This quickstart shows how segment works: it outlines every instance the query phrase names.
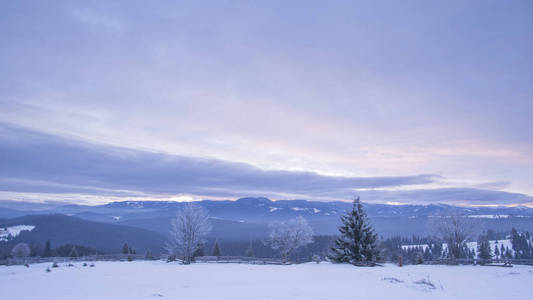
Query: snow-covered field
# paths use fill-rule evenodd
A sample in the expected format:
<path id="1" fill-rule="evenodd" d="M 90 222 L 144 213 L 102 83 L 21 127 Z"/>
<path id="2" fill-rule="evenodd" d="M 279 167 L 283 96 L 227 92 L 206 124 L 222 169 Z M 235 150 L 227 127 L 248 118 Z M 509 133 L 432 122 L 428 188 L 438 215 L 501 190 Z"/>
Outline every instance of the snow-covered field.
<path id="1" fill-rule="evenodd" d="M 138 261 L 134 262 L 96 262 L 94 267 L 82 267 L 82 263 L 75 263 L 75 267 L 67 267 L 62 264 L 48 273 L 44 270 L 51 264 L 36 264 L 29 267 L 19 266 L 0 267 L 0 299 L 160 299 L 306 299 L 447 299 L 518 299 L 533 299 L 533 267 L 517 266 L 512 268 L 472 266 L 431 266 L 423 265 L 398 267 L 394 265 L 370 268 L 347 265 L 317 264 L 312 263 L 286 266 L 271 265 L 223 264 L 202 264 L 182 265 L 159 262 Z M 423 283 L 431 282 L 434 286 Z"/>

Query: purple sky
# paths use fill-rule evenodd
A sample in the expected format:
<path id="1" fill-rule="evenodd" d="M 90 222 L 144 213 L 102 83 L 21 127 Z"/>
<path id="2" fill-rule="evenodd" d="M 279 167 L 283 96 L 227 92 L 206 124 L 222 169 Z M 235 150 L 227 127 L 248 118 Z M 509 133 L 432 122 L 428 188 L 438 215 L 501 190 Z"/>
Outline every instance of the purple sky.
<path id="1" fill-rule="evenodd" d="M 125 199 L 228 199 L 251 195 L 288 199 L 344 200 L 356 193 L 371 202 L 533 205 L 533 3 L 529 1 L 352 1 L 220 1 L 202 2 L 152 1 L 2 1 L 0 11 L 0 200 L 63 200 L 78 203 L 97 203 Z"/>

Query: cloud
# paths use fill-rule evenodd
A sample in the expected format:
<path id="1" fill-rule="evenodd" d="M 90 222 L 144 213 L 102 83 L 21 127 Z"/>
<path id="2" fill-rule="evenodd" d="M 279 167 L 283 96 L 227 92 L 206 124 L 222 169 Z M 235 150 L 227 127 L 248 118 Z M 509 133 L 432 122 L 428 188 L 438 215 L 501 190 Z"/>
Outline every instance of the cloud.
<path id="1" fill-rule="evenodd" d="M 173 155 L 106 146 L 71 140 L 3 124 L 0 128 L 0 163 L 3 167 L 0 171 L 0 189 L 7 192 L 56 193 L 74 193 L 104 196 L 132 196 L 189 194 L 219 197 L 235 197 L 247 195 L 264 195 L 278 198 L 282 195 L 291 196 L 334 198 L 346 198 L 353 194 L 355 189 L 367 189 L 413 185 L 421 185 L 434 182 L 440 177 L 430 174 L 422 174 L 410 176 L 359 177 L 326 176 L 315 173 L 278 170 L 263 170 L 248 164 L 205 158 L 199 158 Z"/>
<path id="2" fill-rule="evenodd" d="M 501 191 L 477 189 L 478 188 L 438 188 L 434 189 L 405 190 L 385 191 L 364 191 L 360 192 L 361 197 L 367 201 L 384 203 L 391 202 L 406 204 L 419 204 L 440 203 L 462 205 L 524 205 L 533 206 L 533 197 L 528 195 Z"/>

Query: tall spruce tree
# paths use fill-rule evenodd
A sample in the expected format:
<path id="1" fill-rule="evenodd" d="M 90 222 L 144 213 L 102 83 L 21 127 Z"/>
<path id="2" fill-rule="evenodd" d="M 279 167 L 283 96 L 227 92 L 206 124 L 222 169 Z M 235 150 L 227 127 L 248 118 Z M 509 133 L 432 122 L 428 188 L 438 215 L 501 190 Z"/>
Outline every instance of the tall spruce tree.
<path id="1" fill-rule="evenodd" d="M 47 240 L 45 246 L 45 250 L 44 248 L 43 255 L 41 256 L 45 257 L 49 257 L 52 256 L 51 244 L 50 240 Z"/>
<path id="2" fill-rule="evenodd" d="M 213 256 L 221 256 L 221 251 L 219 246 L 218 241 L 216 241 L 214 247 L 213 252 Z"/>
<path id="3" fill-rule="evenodd" d="M 480 264 L 485 264 L 489 262 L 492 258 L 492 252 L 491 250 L 489 241 L 487 235 L 483 235 L 479 238 L 477 246 L 478 248 L 478 255 Z"/>
<path id="4" fill-rule="evenodd" d="M 366 214 L 358 196 L 353 201 L 352 209 L 341 217 L 342 224 L 339 228 L 340 235 L 335 241 L 335 245 L 331 248 L 331 252 L 328 258 L 332 261 L 338 263 L 349 263 L 356 264 L 373 262 L 379 259 L 380 253 L 377 243 L 377 236 L 369 222 Z"/>

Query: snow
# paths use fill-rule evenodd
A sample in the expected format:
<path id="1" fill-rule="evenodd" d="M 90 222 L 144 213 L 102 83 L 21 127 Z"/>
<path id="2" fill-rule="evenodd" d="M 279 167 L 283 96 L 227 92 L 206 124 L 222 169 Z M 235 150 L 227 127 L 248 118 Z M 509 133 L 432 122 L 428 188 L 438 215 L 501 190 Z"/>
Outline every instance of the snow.
<path id="1" fill-rule="evenodd" d="M 508 215 L 504 215 L 500 214 L 498 215 L 470 215 L 467 217 L 474 218 L 481 218 L 496 219 L 503 218 L 507 218 L 511 217 Z"/>
<path id="2" fill-rule="evenodd" d="M 32 225 L 15 225 L 17 226 L 13 226 L 5 228 L 0 228 L 0 241 L 7 241 L 9 236 L 15 237 L 19 235 L 21 231 L 30 231 L 32 230 L 36 227 Z"/>
<path id="3" fill-rule="evenodd" d="M 422 251 L 425 251 L 428 246 L 427 244 L 421 244 L 419 245 L 403 245 L 401 246 L 403 250 L 407 250 L 413 248 L 418 248 L 416 247 L 422 248 Z"/>
<path id="4" fill-rule="evenodd" d="M 295 211 L 311 211 L 316 214 L 316 213 L 320 213 L 318 212 L 322 211 L 316 208 L 307 208 L 295 207 L 290 208 Z"/>
<path id="5" fill-rule="evenodd" d="M 533 279 L 533 266 L 515 266 L 511 268 L 472 266 L 419 265 L 399 267 L 392 265 L 370 268 L 328 264 L 272 265 L 216 264 L 212 263 L 183 265 L 158 261 L 136 261 L 132 262 L 96 262 L 94 268 L 81 266 L 81 262 L 72 267 L 67 267 L 62 264 L 48 273 L 44 271 L 51 264 L 36 264 L 29 267 L 19 266 L 0 267 L 0 295 L 2 299 L 158 299 L 303 299 L 307 300 L 322 299 L 483 299 L 533 299 L 533 290 L 530 286 Z"/>
<path id="6" fill-rule="evenodd" d="M 269 206 L 270 210 L 271 213 L 275 211 L 281 209 L 277 207 L 270 207 Z"/>

